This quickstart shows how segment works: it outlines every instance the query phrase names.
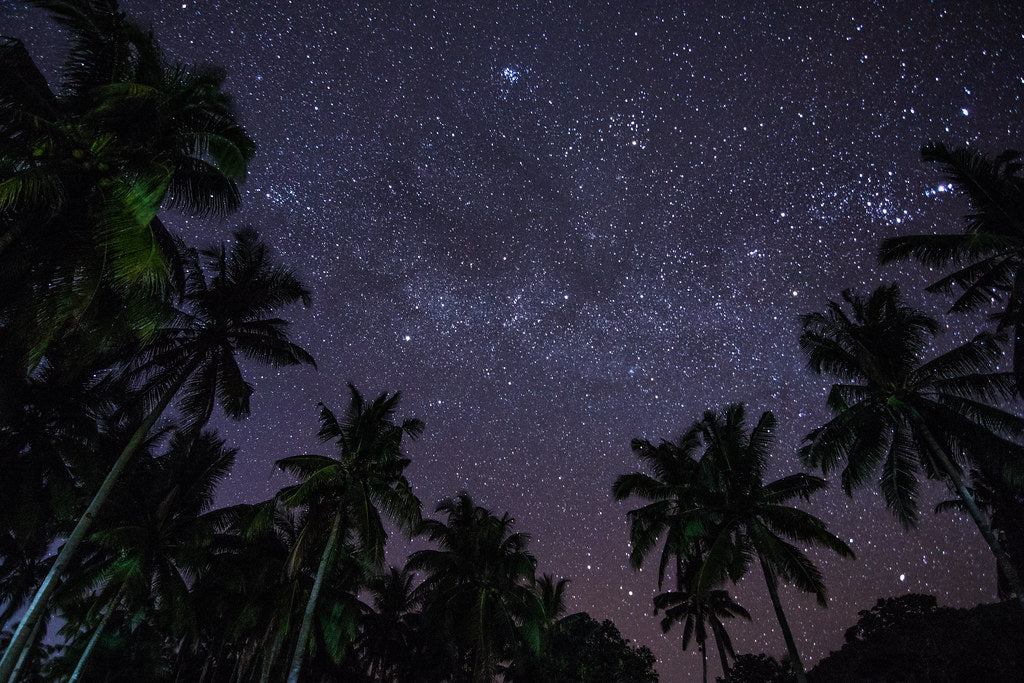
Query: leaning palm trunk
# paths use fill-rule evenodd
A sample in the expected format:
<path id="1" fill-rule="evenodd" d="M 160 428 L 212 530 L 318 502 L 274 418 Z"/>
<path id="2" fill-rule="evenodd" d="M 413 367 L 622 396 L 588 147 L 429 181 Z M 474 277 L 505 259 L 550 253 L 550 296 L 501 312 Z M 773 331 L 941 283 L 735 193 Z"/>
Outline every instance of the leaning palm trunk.
<path id="1" fill-rule="evenodd" d="M 340 535 L 341 515 L 336 513 L 326 547 L 322 555 L 314 583 L 305 610 L 288 676 L 287 683 L 298 683 L 299 676 L 308 642 L 311 635 L 313 616 L 318 598 L 325 578 L 326 572 Z"/>
<path id="2" fill-rule="evenodd" d="M 86 646 L 71 676 L 68 680 L 68 683 L 76 683 L 80 677 L 91 654 L 103 633 L 108 622 L 119 604 L 124 591 L 124 585 L 122 585 L 108 604 L 105 612 L 100 622 L 95 629 Z"/>
<path id="3" fill-rule="evenodd" d="M 46 619 L 38 618 L 33 627 L 26 646 L 19 657 L 11 676 L 10 681 L 14 683 L 19 680 L 22 668 L 27 661 L 33 645 L 34 645 L 39 637 L 40 631 Z"/>
<path id="4" fill-rule="evenodd" d="M 782 607 L 778 592 L 776 575 L 767 565 L 763 559 L 761 565 L 773 606 L 783 634 L 794 671 L 798 683 L 807 683 L 806 675 L 797 650 L 796 645 Z"/>
<path id="5" fill-rule="evenodd" d="M 967 486 L 962 474 L 952 462 L 946 451 L 937 441 L 926 425 L 920 423 L 919 430 L 936 459 L 941 469 L 963 503 L 995 557 L 998 566 L 1002 571 L 1011 590 L 1019 601 L 1024 603 L 1024 585 L 1009 555 L 1002 546 L 992 529 L 991 524 L 985 512 L 981 510 Z"/>
<path id="6" fill-rule="evenodd" d="M 186 368 L 166 391 L 156 406 L 150 411 L 124 447 L 118 458 L 63 546 L 24 614 L 0 663 L 0 682 L 10 681 L 15 663 L 28 643 L 30 626 L 35 620 L 40 619 L 51 596 L 58 586 L 59 579 L 69 567 L 80 544 L 85 538 L 98 512 L 109 496 L 114 486 L 149 433 L 172 399 L 198 364 L 196 359 Z"/>
<path id="7" fill-rule="evenodd" d="M 721 662 L 723 678 L 728 674 L 729 667 L 727 653 L 723 641 L 723 636 L 719 633 L 720 629 L 718 625 L 712 624 L 712 631 Z"/>
<path id="8" fill-rule="evenodd" d="M 274 638 L 270 651 L 265 657 L 261 667 L 261 675 L 258 683 L 269 683 L 271 674 L 284 640 L 282 633 L 277 632 Z"/>

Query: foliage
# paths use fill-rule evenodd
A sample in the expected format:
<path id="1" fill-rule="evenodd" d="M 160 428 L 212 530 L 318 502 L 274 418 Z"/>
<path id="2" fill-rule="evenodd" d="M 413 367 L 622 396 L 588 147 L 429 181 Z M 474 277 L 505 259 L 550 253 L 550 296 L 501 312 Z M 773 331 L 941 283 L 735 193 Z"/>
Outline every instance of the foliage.
<path id="1" fill-rule="evenodd" d="M 781 663 L 773 657 L 761 653 L 739 655 L 724 676 L 717 678 L 718 683 L 793 683 L 796 679 L 787 660 Z"/>
<path id="2" fill-rule="evenodd" d="M 585 612 L 565 617 L 553 641 L 552 652 L 556 653 L 553 665 L 553 680 L 568 683 L 657 683 L 658 676 L 654 668 L 656 658 L 647 647 L 633 645 L 623 637 L 612 622 L 606 619 L 599 623 Z"/>
<path id="3" fill-rule="evenodd" d="M 181 66 L 165 61 L 153 36 L 122 14 L 113 0 L 37 0 L 68 35 L 70 46 L 60 93 L 53 93 L 20 40 L 0 40 L 0 216 L 0 286 L 11 295 L 0 308 L 0 326 L 6 332 L 8 348 L 26 368 L 35 368 L 53 341 L 86 329 L 75 341 L 86 352 L 117 337 L 148 339 L 164 317 L 170 289 L 180 277 L 179 255 L 174 239 L 158 217 L 161 210 L 172 206 L 194 215 L 224 215 L 239 206 L 238 182 L 242 182 L 255 145 L 235 119 L 230 98 L 220 90 L 226 74 L 217 68 Z"/>
<path id="4" fill-rule="evenodd" d="M 1014 384 L 1012 374 L 997 371 L 1002 351 L 992 334 L 981 333 L 966 343 L 929 360 L 923 359 L 932 337 L 940 330 L 938 322 L 905 304 L 896 285 L 879 287 L 866 297 L 847 290 L 842 297 L 852 315 L 838 302 L 831 302 L 826 312 L 803 315 L 800 342 L 812 371 L 837 379 L 826 399 L 834 418 L 808 435 L 800 454 L 808 466 L 827 472 L 843 464 L 842 483 L 847 493 L 866 484 L 880 467 L 879 486 L 890 510 L 907 529 L 917 523 L 919 475 L 945 481 L 957 494 L 993 552 L 1013 591 L 1024 599 L 1024 583 L 993 532 L 986 514 L 978 507 L 964 475 L 963 466 L 967 463 L 996 474 L 1017 489 L 1024 480 L 1024 447 L 1018 441 L 1024 430 L 1024 419 L 992 404 L 1013 398 Z"/>
<path id="5" fill-rule="evenodd" d="M 429 519 L 423 521 L 419 532 L 437 545 L 436 549 L 418 550 L 410 555 L 408 569 L 425 572 L 424 581 L 417 590 L 425 616 L 456 649 L 454 666 L 468 681 L 491 681 L 497 672 L 499 663 L 509 658 L 518 644 L 536 652 L 539 648 L 539 622 L 543 615 L 541 602 L 532 590 L 536 560 L 527 550 L 529 535 L 511 531 L 515 521 L 506 513 L 499 517 L 473 502 L 468 493 L 462 492 L 457 497 L 443 500 L 435 510 L 448 518 L 445 522 Z"/>
<path id="6" fill-rule="evenodd" d="M 884 240 L 878 256 L 882 263 L 912 258 L 933 269 L 955 267 L 955 271 L 939 279 L 928 287 L 927 291 L 948 294 L 960 289 L 950 311 L 963 311 L 990 307 L 994 302 L 1006 302 L 995 316 L 998 330 L 1012 329 L 1015 379 L 1019 391 L 1024 385 L 1024 274 L 1021 267 L 1024 256 L 1024 179 L 1020 174 L 1022 166 L 1019 152 L 1009 149 L 991 159 L 968 147 L 950 148 L 939 142 L 932 142 L 921 148 L 922 160 L 939 165 L 948 182 L 966 196 L 971 212 L 965 217 L 963 234 L 904 235 Z"/>
<path id="7" fill-rule="evenodd" d="M 305 521 L 291 551 L 287 571 L 294 574 L 318 550 L 320 556 L 314 582 L 308 597 L 289 674 L 289 682 L 298 679 L 315 619 L 334 664 L 340 663 L 354 644 L 358 619 L 363 607 L 355 596 L 368 572 L 381 568 L 387 536 L 381 517 L 381 511 L 401 528 L 411 532 L 420 521 L 420 501 L 413 493 L 403 471 L 411 462 L 401 451 L 402 436 L 417 437 L 424 429 L 421 421 L 410 418 L 399 424 L 393 421 L 401 394 L 382 395 L 368 404 L 354 385 L 349 384 L 350 404 L 342 420 L 321 403 L 319 438 L 324 441 L 334 440 L 337 448 L 337 458 L 308 454 L 281 459 L 277 463 L 281 469 L 298 477 L 300 483 L 282 488 L 277 497 L 287 505 L 306 507 Z M 340 573 L 346 575 L 349 589 L 328 607 L 317 604 L 325 579 Z"/>
<path id="8" fill-rule="evenodd" d="M 708 411 L 678 441 L 653 448 L 646 442 L 633 442 L 640 458 L 651 463 L 656 475 L 636 473 L 619 476 L 612 488 L 617 500 L 633 495 L 653 502 L 629 513 L 635 555 L 640 562 L 662 535 L 666 536 L 658 585 L 669 557 L 676 561 L 677 590 L 657 597 L 656 607 L 678 606 L 675 616 L 683 616 L 687 607 L 702 619 L 688 622 L 683 636 L 684 648 L 695 628 L 703 658 L 707 659 L 703 641 L 705 612 L 712 599 L 712 591 L 727 580 L 738 581 L 756 560 L 761 567 L 798 679 L 804 673 L 778 597 L 777 581 L 779 577 L 812 594 L 825 606 L 826 589 L 820 572 L 793 541 L 822 546 L 851 559 L 854 553 L 817 518 L 786 503 L 798 497 L 804 499 L 827 486 L 824 480 L 804 473 L 788 476 L 766 485 L 763 481 L 777 422 L 771 412 L 765 412 L 753 427 L 748 429 L 742 404 L 731 405 L 719 413 Z M 726 636 L 719 620 L 710 619 L 725 668 Z M 727 597 L 719 593 L 717 597 L 720 610 L 742 615 L 727 605 Z M 703 448 L 699 461 L 694 457 Z"/>
<path id="9" fill-rule="evenodd" d="M 979 507 L 989 515 L 993 533 L 1006 551 L 1011 563 L 1015 567 L 1024 567 L 1024 490 L 1009 483 L 997 473 L 993 473 L 991 469 L 973 468 L 969 471 L 970 489 L 976 500 Z M 997 594 L 1000 599 L 1009 599 L 1013 593 L 1009 578 L 1002 566 L 997 565 Z M 954 511 L 970 514 L 962 500 L 955 499 L 940 502 L 936 507 L 936 513 Z"/>
<path id="10" fill-rule="evenodd" d="M 985 681 L 1016 681 L 1024 664 L 1024 650 L 1020 646 L 1020 633 L 1024 631 L 1024 614 L 1016 601 L 978 606 L 971 609 L 934 608 L 934 599 L 929 596 L 906 596 L 882 601 L 871 610 L 862 611 L 858 625 L 849 630 L 858 635 L 823 660 L 809 674 L 809 680 L 832 683 L 858 683 L 871 681 L 948 682 L 972 680 Z"/>
<path id="11" fill-rule="evenodd" d="M 18 626 L 20 635 L 0 631 L 2 649 L 28 653 L 20 678 L 64 679 L 76 669 L 108 681 L 475 681 L 656 682 L 653 653 L 624 639 L 614 624 L 579 613 L 565 616 L 567 580 L 538 574 L 528 537 L 508 513 L 494 514 L 463 492 L 438 504 L 439 519 L 422 519 L 401 443 L 424 430 L 419 420 L 395 420 L 400 393 L 367 401 L 350 383 L 347 410 L 339 416 L 320 403 L 320 439 L 335 444 L 333 455 L 298 454 L 277 462 L 294 480 L 265 502 L 213 509 L 217 486 L 229 473 L 236 454 L 207 426 L 218 403 L 232 419 L 248 415 L 253 388 L 242 373 L 250 362 L 280 366 L 314 363 L 277 311 L 311 296 L 290 268 L 277 263 L 252 227 L 235 231 L 232 241 L 198 251 L 177 238 L 160 219 L 169 207 L 194 217 L 224 216 L 235 209 L 254 145 L 236 119 L 220 68 L 177 65 L 111 0 L 36 0 L 64 30 L 70 45 L 59 91 L 51 89 L 22 42 L 0 38 L 0 505 L 0 625 L 10 626 L 34 594 L 41 597 Z M 1006 299 L 995 330 L 930 360 L 925 358 L 940 324 L 903 303 L 895 286 L 864 296 L 844 291 L 843 301 L 804 317 L 800 342 L 814 371 L 837 379 L 827 399 L 834 418 L 807 436 L 804 463 L 826 473 L 839 468 L 848 494 L 881 471 L 880 487 L 890 508 L 908 527 L 916 521 L 918 477 L 942 479 L 959 497 L 939 507 L 971 513 L 1000 559 L 1001 582 L 1015 583 L 998 545 L 1021 560 L 1024 419 L 1005 409 L 1024 375 L 999 372 L 1003 331 L 1015 331 L 1015 359 L 1024 358 L 1023 182 L 1016 152 L 989 160 L 974 152 L 929 145 L 924 158 L 939 163 L 972 204 L 964 235 L 904 236 L 883 244 L 883 259 L 916 258 L 933 266 L 962 268 L 931 286 L 932 291 L 962 290 L 952 309 L 965 310 Z M 816 517 L 790 504 L 824 489 L 826 480 L 803 472 L 766 483 L 777 425 L 770 411 L 748 426 L 742 403 L 705 414 L 675 441 L 631 443 L 643 470 L 617 477 L 612 494 L 641 502 L 628 513 L 633 568 L 658 556 L 656 611 L 666 631 L 680 623 L 682 648 L 696 641 L 706 664 L 707 635 L 713 636 L 728 681 L 787 681 L 805 676 L 777 591 L 780 578 L 826 603 L 823 576 L 805 552 L 814 544 L 851 558 L 853 552 Z M 1024 663 L 1014 638 L 1024 625 L 1014 604 L 940 610 L 929 595 L 882 599 L 846 633 L 846 645 L 811 672 L 811 680 L 1010 680 Z M 749 616 L 722 587 L 747 575 L 756 563 L 761 570 L 790 654 L 781 664 L 764 655 L 735 655 L 724 620 Z M 384 568 L 386 544 L 393 528 L 426 538 L 404 567 Z M 61 624 L 61 647 L 38 637 L 54 619 Z"/>

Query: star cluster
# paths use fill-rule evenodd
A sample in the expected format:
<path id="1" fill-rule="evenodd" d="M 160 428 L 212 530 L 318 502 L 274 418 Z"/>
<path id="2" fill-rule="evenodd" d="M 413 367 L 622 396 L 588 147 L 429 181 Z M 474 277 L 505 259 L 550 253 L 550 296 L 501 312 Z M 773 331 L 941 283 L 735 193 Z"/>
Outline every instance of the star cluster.
<path id="1" fill-rule="evenodd" d="M 938 314 L 944 301 L 916 293 L 930 275 L 914 266 L 880 269 L 874 256 L 880 240 L 894 234 L 957 230 L 964 207 L 917 151 L 928 140 L 973 144 L 990 153 L 1018 144 L 1024 89 L 1024 11 L 1014 3 L 649 3 L 314 3 L 303 0 L 273 4 L 123 0 L 124 9 L 152 24 L 167 54 L 185 62 L 213 62 L 226 67 L 240 118 L 259 145 L 239 214 L 221 225 L 178 217 L 168 221 L 194 245 L 221 239 L 242 222 L 254 225 L 315 292 L 313 309 L 294 312 L 297 340 L 317 356 L 319 371 L 289 369 L 255 376 L 254 416 L 221 428 L 242 453 L 224 502 L 261 500 L 284 482 L 271 468 L 273 459 L 315 449 L 316 401 L 341 408 L 348 380 L 368 394 L 403 390 L 403 414 L 424 419 L 428 432 L 413 446 L 410 476 L 426 506 L 463 488 L 495 511 L 509 510 L 532 539 L 541 569 L 571 578 L 572 608 L 614 620 L 626 636 L 653 647 L 668 678 L 698 674 L 698 655 L 679 652 L 679 632 L 664 635 L 650 614 L 655 572 L 629 570 L 626 504 L 613 503 L 609 489 L 616 475 L 637 469 L 629 439 L 674 438 L 704 411 L 736 401 L 775 412 L 781 423 L 772 475 L 798 471 L 795 449 L 804 433 L 823 421 L 825 383 L 805 370 L 796 343 L 799 314 L 821 309 L 844 288 L 899 279 L 917 303 Z M 876 494 L 865 489 L 849 500 L 836 486 L 809 505 L 859 554 L 855 563 L 817 555 L 832 596 L 827 611 L 790 589 L 782 594 L 808 667 L 842 643 L 842 630 L 878 597 L 911 592 L 937 593 L 940 604 L 969 605 L 994 599 L 994 563 L 970 523 L 950 515 L 925 519 L 918 531 L 903 534 Z M 754 570 L 736 592 L 755 620 L 732 628 L 738 652 L 785 650 L 759 574 Z M 4 32 L 23 37 L 54 74 L 59 43 L 41 12 L 10 7 Z M 975 324 L 965 318 L 948 318 L 951 329 Z"/>

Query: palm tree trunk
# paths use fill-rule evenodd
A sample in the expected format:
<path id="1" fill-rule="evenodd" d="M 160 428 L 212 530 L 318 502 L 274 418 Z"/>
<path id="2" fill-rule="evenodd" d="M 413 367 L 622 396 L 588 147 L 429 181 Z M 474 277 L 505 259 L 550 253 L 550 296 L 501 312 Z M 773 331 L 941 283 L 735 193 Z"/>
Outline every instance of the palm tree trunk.
<path id="1" fill-rule="evenodd" d="M 262 663 L 262 671 L 259 683 L 269 683 L 271 673 L 279 652 L 283 643 L 283 635 L 279 630 L 276 634 L 270 651 Z"/>
<path id="2" fill-rule="evenodd" d="M 713 625 L 713 630 L 712 630 L 716 645 L 720 657 L 722 668 L 722 673 L 723 677 L 727 675 L 729 667 L 727 655 L 723 641 L 719 634 L 719 627 Z"/>
<path id="3" fill-rule="evenodd" d="M 706 641 L 699 642 L 699 648 L 701 653 L 702 659 L 702 677 L 703 683 L 707 683 L 708 680 L 707 675 L 707 662 Z"/>
<path id="4" fill-rule="evenodd" d="M 807 683 L 807 678 L 797 650 L 796 645 L 782 607 L 777 588 L 777 580 L 775 574 L 762 559 L 761 565 L 773 606 L 783 634 L 794 671 L 798 683 Z"/>
<path id="5" fill-rule="evenodd" d="M 100 622 L 95 629 L 86 646 L 71 676 L 68 680 L 68 683 L 76 683 L 83 672 L 88 659 L 99 640 L 110 618 L 116 609 L 120 601 L 124 591 L 123 583 L 114 596 L 106 606 L 106 611 Z"/>
<path id="6" fill-rule="evenodd" d="M 38 618 L 34 624 L 26 646 L 19 657 L 11 676 L 10 681 L 14 683 L 19 679 L 22 669 L 29 657 L 32 647 L 37 641 L 41 629 L 46 620 L 42 618 Z"/>
<path id="7" fill-rule="evenodd" d="M 288 676 L 287 683 L 298 683 L 298 679 L 312 627 L 313 615 L 331 557 L 337 544 L 340 533 L 341 513 L 335 515 L 334 521 L 326 547 L 322 555 L 314 583 L 305 610 Z"/>
<path id="8" fill-rule="evenodd" d="M 921 434 L 958 495 L 990 548 L 1011 589 L 1019 601 L 1024 603 L 1024 585 L 1012 561 L 993 531 L 987 515 L 978 505 L 968 488 L 962 473 L 952 462 L 945 449 L 938 442 L 923 421 L 918 426 Z"/>
<path id="9" fill-rule="evenodd" d="M 134 432 L 72 532 L 68 537 L 22 618 L 0 663 L 0 682 L 9 680 L 15 663 L 26 645 L 30 629 L 26 627 L 35 621 L 44 609 L 58 585 L 59 580 L 71 563 L 79 545 L 85 538 L 101 506 L 105 503 L 118 479 L 133 457 L 164 410 L 198 364 L 197 359 L 188 365 L 145 418 L 142 423 Z"/>

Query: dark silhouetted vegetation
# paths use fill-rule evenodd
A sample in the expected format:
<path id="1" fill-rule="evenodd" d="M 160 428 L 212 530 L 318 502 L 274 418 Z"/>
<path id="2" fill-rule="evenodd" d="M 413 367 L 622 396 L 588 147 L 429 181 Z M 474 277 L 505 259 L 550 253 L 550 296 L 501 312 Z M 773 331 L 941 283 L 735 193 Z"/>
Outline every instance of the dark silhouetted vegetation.
<path id="1" fill-rule="evenodd" d="M 961 681 L 1019 681 L 1024 661 L 1021 635 L 1024 631 L 1024 615 L 1015 601 L 964 609 L 939 608 L 932 596 L 911 595 L 881 600 L 870 610 L 861 611 L 858 623 L 846 632 L 846 642 L 842 648 L 825 658 L 810 672 L 809 679 L 813 682 L 862 683 L 882 681 L 930 682 L 937 683 Z"/>
<path id="2" fill-rule="evenodd" d="M 751 429 L 746 426 L 744 406 L 736 404 L 719 413 L 709 411 L 675 443 L 665 442 L 656 447 L 645 441 L 634 441 L 634 450 L 642 462 L 652 463 L 656 477 L 639 472 L 618 477 L 612 489 L 617 500 L 636 497 L 649 503 L 630 512 L 633 566 L 638 566 L 660 536 L 666 537 L 659 577 L 674 558 L 678 590 L 655 597 L 655 606 L 661 610 L 674 602 L 681 617 L 687 605 L 701 618 L 688 620 L 682 639 L 685 649 L 695 628 L 707 678 L 704 624 L 708 620 L 719 643 L 724 667 L 727 637 L 717 615 L 742 614 L 718 587 L 728 580 L 734 583 L 745 576 L 755 561 L 760 567 L 798 680 L 803 680 L 804 670 L 777 590 L 780 578 L 815 596 L 823 607 L 826 603 L 826 590 L 820 571 L 792 541 L 822 546 L 851 559 L 854 553 L 815 516 L 785 504 L 797 498 L 806 499 L 827 486 L 825 480 L 803 473 L 791 475 L 765 485 L 763 478 L 776 428 L 775 417 L 767 411 Z"/>
<path id="3" fill-rule="evenodd" d="M 245 419 L 254 390 L 245 373 L 254 366 L 315 366 L 312 355 L 290 340 L 288 314 L 311 294 L 249 226 L 227 242 L 190 246 L 162 223 L 169 208 L 195 219 L 227 216 L 240 205 L 239 187 L 256 148 L 232 110 L 220 68 L 177 64 L 163 56 L 154 37 L 107 0 L 35 0 L 66 34 L 70 45 L 59 90 L 51 89 L 21 40 L 0 39 L 0 627 L 0 683 L 39 680 L 262 682 L 377 681 L 651 683 L 658 680 L 651 650 L 626 641 L 612 622 L 567 611 L 569 580 L 539 571 L 527 534 L 509 513 L 482 508 L 468 492 L 430 494 L 441 501 L 427 516 L 405 473 L 414 463 L 406 447 L 425 430 L 416 418 L 399 417 L 399 392 L 367 399 L 351 384 L 318 405 L 323 454 L 277 454 L 290 482 L 267 500 L 216 508 L 216 493 L 239 454 L 209 426 L 217 405 L 229 419 Z M 940 323 L 905 305 L 895 285 L 855 294 L 803 318 L 800 340 L 813 372 L 835 380 L 826 400 L 833 417 L 806 437 L 800 456 L 807 468 L 838 476 L 848 494 L 876 478 L 888 507 L 908 529 L 917 521 L 920 479 L 942 481 L 956 497 L 938 509 L 965 512 L 976 523 L 998 562 L 1001 594 L 1024 599 L 1019 570 L 1024 557 L 1024 419 L 1013 412 L 1024 375 L 1020 279 L 1024 193 L 1014 152 L 989 160 L 976 152 L 928 145 L 924 158 L 939 163 L 973 205 L 964 235 L 905 236 L 884 243 L 882 259 L 915 258 L 931 266 L 961 268 L 930 286 L 936 292 L 962 291 L 954 311 L 1000 302 L 994 328 L 938 356 L 929 352 Z M 961 611 L 941 607 L 928 595 L 879 600 L 846 634 L 846 644 L 807 674 L 779 595 L 781 581 L 826 603 L 826 583 L 806 551 L 815 546 L 852 560 L 855 553 L 815 516 L 793 504 L 827 488 L 827 480 L 803 471 L 766 483 L 777 431 L 773 412 L 748 425 L 742 403 L 705 412 L 677 441 L 632 441 L 642 471 L 622 474 L 612 484 L 614 499 L 639 505 L 627 513 L 633 568 L 658 558 L 651 612 L 686 648 L 697 645 L 706 682 L 709 641 L 713 641 L 726 681 L 1011 680 L 1021 675 L 1023 616 L 1018 600 Z M 726 625 L 751 616 L 726 590 L 758 568 L 782 634 L 786 662 L 737 652 Z M 385 566 L 389 530 L 423 541 L 402 566 Z M 1016 375 L 1000 366 L 1008 330 L 1012 330 Z"/>
<path id="4" fill-rule="evenodd" d="M 738 656 L 733 665 L 724 676 L 717 679 L 718 683 L 793 683 L 796 679 L 788 662 L 781 663 L 773 657 L 761 653 L 759 654 L 746 654 Z"/>

